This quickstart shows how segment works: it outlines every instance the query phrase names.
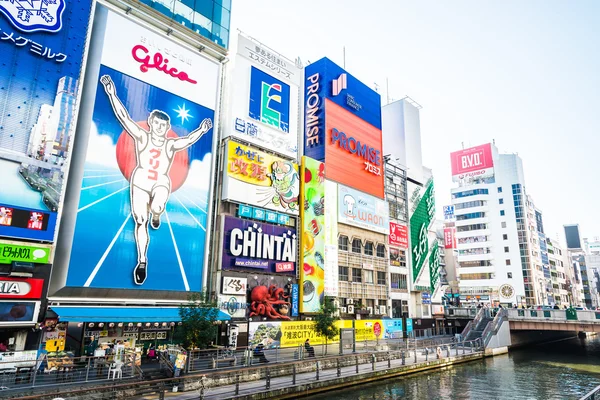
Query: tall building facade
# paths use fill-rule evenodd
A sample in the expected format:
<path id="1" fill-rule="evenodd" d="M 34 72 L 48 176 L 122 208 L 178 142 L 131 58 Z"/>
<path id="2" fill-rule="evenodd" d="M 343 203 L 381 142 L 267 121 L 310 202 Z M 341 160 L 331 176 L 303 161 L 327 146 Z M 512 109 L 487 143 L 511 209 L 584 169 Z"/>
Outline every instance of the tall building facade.
<path id="1" fill-rule="evenodd" d="M 525 191 L 525 178 L 521 158 L 515 154 L 499 154 L 494 144 L 487 144 L 451 153 L 453 179 L 458 185 L 451 192 L 456 218 L 457 261 L 456 268 L 461 300 L 473 303 L 482 302 L 502 303 L 506 305 L 521 304 L 525 305 L 548 304 L 538 293 L 542 285 L 546 287 L 543 264 L 542 255 L 546 253 L 540 246 L 540 232 L 543 228 L 541 218 L 538 226 L 535 207 Z"/>
<path id="2" fill-rule="evenodd" d="M 382 107 L 383 129 L 383 149 L 386 159 L 386 195 L 390 208 L 390 219 L 394 230 L 406 227 L 408 239 L 403 247 L 396 245 L 390 247 L 390 251 L 398 252 L 397 263 L 390 256 L 390 271 L 392 308 L 397 315 L 409 313 L 410 317 L 424 319 L 421 324 L 429 324 L 428 319 L 432 317 L 432 306 L 441 305 L 445 289 L 445 280 L 440 278 L 443 270 L 440 266 L 444 246 L 440 247 L 435 225 L 435 196 L 433 175 L 431 170 L 423 165 L 422 156 L 420 122 L 420 105 L 410 98 L 405 98 Z M 431 326 L 416 326 L 416 328 L 428 328 Z"/>

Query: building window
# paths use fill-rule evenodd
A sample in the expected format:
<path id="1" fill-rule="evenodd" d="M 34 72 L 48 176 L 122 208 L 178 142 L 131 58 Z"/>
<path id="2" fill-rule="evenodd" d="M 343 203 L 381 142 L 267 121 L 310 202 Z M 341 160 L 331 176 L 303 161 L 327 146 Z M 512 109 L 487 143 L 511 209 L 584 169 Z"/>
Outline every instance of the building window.
<path id="1" fill-rule="evenodd" d="M 368 241 L 365 243 L 364 250 L 364 254 L 367 255 L 372 256 L 373 254 L 373 243 Z"/>
<path id="2" fill-rule="evenodd" d="M 461 274 L 460 277 L 461 280 L 486 280 L 493 279 L 492 273 L 469 273 L 467 274 Z"/>
<path id="3" fill-rule="evenodd" d="M 509 252 L 509 248 L 510 247 L 506 246 L 505 245 L 504 250 L 507 254 Z"/>
<path id="4" fill-rule="evenodd" d="M 501 205 L 504 204 L 504 199 L 500 198 L 499 200 L 499 204 Z"/>
<path id="5" fill-rule="evenodd" d="M 348 237 L 346 236 L 339 236 L 338 241 L 338 246 L 339 250 L 344 251 L 348 251 Z"/>
<path id="6" fill-rule="evenodd" d="M 354 238 L 352 242 L 352 252 L 360 254 L 362 245 L 361 240 L 357 238 Z"/>
<path id="7" fill-rule="evenodd" d="M 352 268 L 352 282 L 354 282 L 361 283 L 362 281 L 361 269 L 357 268 Z"/>
<path id="8" fill-rule="evenodd" d="M 344 266 L 339 266 L 339 280 L 342 281 L 348 281 L 348 278 L 349 268 Z"/>
<path id="9" fill-rule="evenodd" d="M 386 273 L 381 271 L 378 271 L 377 274 L 377 284 L 380 285 L 386 285 Z"/>
<path id="10" fill-rule="evenodd" d="M 501 222 L 501 226 L 502 228 L 506 228 L 507 226 L 506 222 Z"/>
<path id="11" fill-rule="evenodd" d="M 488 189 L 473 189 L 475 190 L 471 190 L 463 192 L 453 193 L 452 196 L 453 199 L 471 196 L 480 195 L 487 195 L 488 193 Z"/>
<path id="12" fill-rule="evenodd" d="M 507 272 L 507 277 L 508 279 L 512 279 L 512 273 L 511 272 Z"/>
<path id="13" fill-rule="evenodd" d="M 407 289 L 407 275 L 403 274 L 391 273 L 390 276 L 391 280 L 390 284 L 392 289 Z"/>
<path id="14" fill-rule="evenodd" d="M 469 225 L 461 226 L 457 227 L 457 232 L 463 232 L 476 230 L 480 230 L 487 229 L 487 224 L 471 224 L 473 225 Z"/>
<path id="15" fill-rule="evenodd" d="M 502 193 L 502 187 L 498 187 L 497 189 L 498 193 Z"/>
<path id="16" fill-rule="evenodd" d="M 480 218 L 486 217 L 484 212 L 474 212 L 476 213 L 472 213 L 464 214 L 456 216 L 456 220 L 464 220 Z"/>
<path id="17" fill-rule="evenodd" d="M 365 283 L 369 284 L 373 284 L 374 282 L 373 277 L 374 279 L 374 276 L 373 271 L 369 270 L 366 270 L 364 271 Z"/>
<path id="18" fill-rule="evenodd" d="M 505 216 L 505 211 L 504 210 L 500 210 L 500 216 Z"/>
<path id="19" fill-rule="evenodd" d="M 510 259 L 506 259 L 505 261 L 507 266 L 510 266 L 511 264 L 511 260 Z"/>
<path id="20" fill-rule="evenodd" d="M 503 234 L 503 240 L 508 240 L 508 235 L 507 234 Z"/>
<path id="21" fill-rule="evenodd" d="M 378 244 L 377 247 L 377 254 L 376 252 L 377 257 L 381 258 L 385 258 L 385 245 L 381 244 Z"/>

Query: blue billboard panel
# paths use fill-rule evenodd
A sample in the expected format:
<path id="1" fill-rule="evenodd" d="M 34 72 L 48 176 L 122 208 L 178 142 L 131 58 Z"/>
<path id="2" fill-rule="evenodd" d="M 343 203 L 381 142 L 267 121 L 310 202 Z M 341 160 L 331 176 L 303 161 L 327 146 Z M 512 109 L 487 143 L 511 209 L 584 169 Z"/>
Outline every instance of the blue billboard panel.
<path id="1" fill-rule="evenodd" d="M 78 287 L 188 291 L 202 290 L 207 234 L 208 210 L 211 176 L 214 110 L 216 102 L 219 65 L 170 41 L 99 5 L 96 14 L 92 40 L 107 44 L 104 48 L 91 51 L 88 65 L 98 74 L 87 74 L 85 93 L 92 87 L 95 91 L 90 115 L 80 115 L 90 119 L 90 129 L 66 285 Z M 157 68 L 163 58 L 161 51 L 179 54 L 163 67 Z"/>
<path id="2" fill-rule="evenodd" d="M 252 65 L 251 70 L 250 91 L 249 116 L 254 119 L 266 124 L 274 127 L 284 132 L 289 132 L 290 104 L 290 86 L 253 66 Z"/>
<path id="3" fill-rule="evenodd" d="M 74 131 L 81 65 L 84 52 L 91 5 L 89 0 L 62 0 L 46 2 L 35 0 L 27 2 L 0 1 L 0 52 L 4 64 L 0 70 L 0 170 L 2 174 L 2 188 L 0 192 L 0 236 L 45 241 L 54 241 L 56 220 L 63 193 L 63 182 Z"/>
<path id="4" fill-rule="evenodd" d="M 336 64 L 327 58 L 323 58 L 318 61 L 309 65 L 305 69 L 305 114 L 304 155 L 319 161 L 325 161 L 325 117 L 326 113 L 325 106 L 325 98 L 330 100 L 376 128 L 381 130 L 381 102 L 380 95 Z"/>

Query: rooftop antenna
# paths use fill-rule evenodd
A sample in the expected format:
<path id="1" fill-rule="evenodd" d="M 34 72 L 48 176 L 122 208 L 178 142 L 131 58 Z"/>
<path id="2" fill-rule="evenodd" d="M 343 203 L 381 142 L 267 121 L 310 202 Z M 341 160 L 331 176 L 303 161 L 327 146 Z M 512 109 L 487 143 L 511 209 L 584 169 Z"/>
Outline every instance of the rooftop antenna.
<path id="1" fill-rule="evenodd" d="M 387 103 L 385 104 L 389 104 L 390 103 L 389 90 L 389 80 L 386 76 L 386 99 Z"/>

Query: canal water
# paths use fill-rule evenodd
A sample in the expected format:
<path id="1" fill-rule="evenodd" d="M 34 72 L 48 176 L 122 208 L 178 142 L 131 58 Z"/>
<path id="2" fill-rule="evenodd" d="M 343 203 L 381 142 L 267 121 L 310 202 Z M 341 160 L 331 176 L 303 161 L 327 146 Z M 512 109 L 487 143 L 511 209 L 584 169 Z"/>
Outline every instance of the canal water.
<path id="1" fill-rule="evenodd" d="M 578 399 L 600 384 L 600 336 L 593 336 L 586 339 L 570 339 L 513 351 L 509 354 L 455 366 L 445 370 L 386 380 L 309 397 L 313 400 L 382 399 L 416 399 L 420 400 L 455 399 L 489 400 L 504 399 L 512 400 L 523 399 L 549 400 Z"/>

